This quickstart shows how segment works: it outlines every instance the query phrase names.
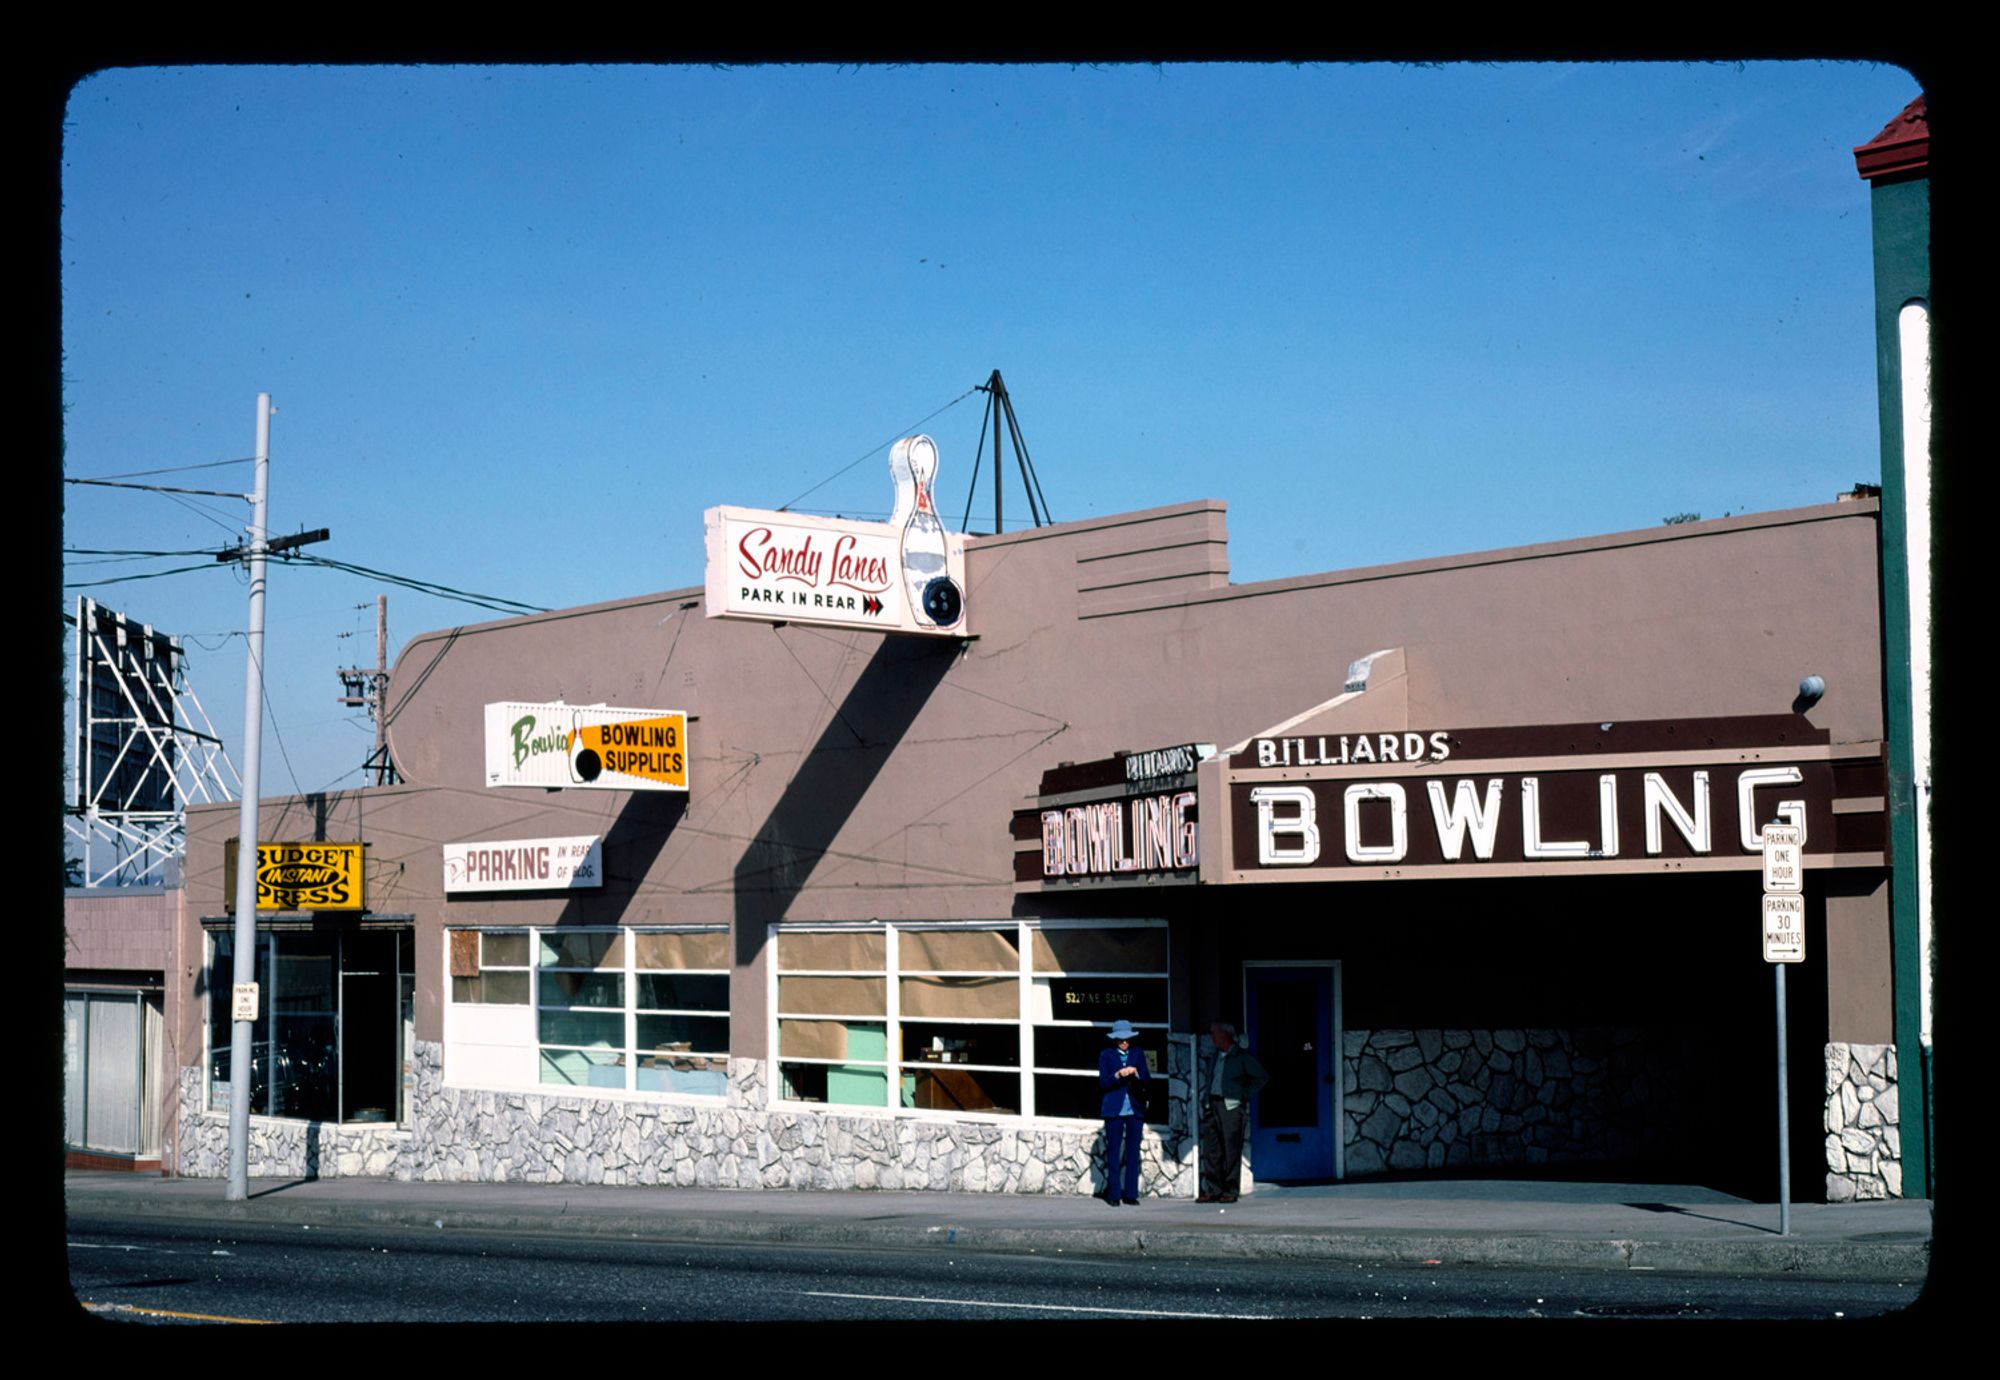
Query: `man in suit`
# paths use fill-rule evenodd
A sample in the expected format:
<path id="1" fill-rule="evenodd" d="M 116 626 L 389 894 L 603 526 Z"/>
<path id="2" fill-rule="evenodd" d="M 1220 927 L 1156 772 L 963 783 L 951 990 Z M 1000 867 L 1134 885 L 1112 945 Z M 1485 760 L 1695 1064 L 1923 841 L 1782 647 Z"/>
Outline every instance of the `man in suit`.
<path id="1" fill-rule="evenodd" d="M 1201 1183 L 1198 1202 L 1236 1203 L 1240 1187 L 1242 1149 L 1251 1099 L 1269 1080 L 1264 1067 L 1237 1041 L 1235 1028 L 1224 1021 L 1211 1025 L 1211 1037 L 1217 1052 L 1208 1087 L 1202 1101 L 1201 1134 Z"/>
<path id="2" fill-rule="evenodd" d="M 1105 1200 L 1111 1206 L 1138 1204 L 1144 1103 L 1138 1087 L 1151 1081 L 1147 1057 L 1134 1045 L 1138 1033 L 1128 1020 L 1120 1019 L 1106 1035 L 1111 1042 L 1100 1054 L 1101 1113 L 1105 1120 Z"/>

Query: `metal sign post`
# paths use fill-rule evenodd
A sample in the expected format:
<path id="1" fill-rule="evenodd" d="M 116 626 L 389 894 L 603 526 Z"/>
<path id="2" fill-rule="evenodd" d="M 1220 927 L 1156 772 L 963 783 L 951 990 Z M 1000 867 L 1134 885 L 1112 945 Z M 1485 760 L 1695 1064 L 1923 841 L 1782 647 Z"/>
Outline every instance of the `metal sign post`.
<path id="1" fill-rule="evenodd" d="M 1780 1186 L 1779 1207 L 1779 1234 L 1789 1235 L 1790 1184 L 1789 1165 L 1789 1139 L 1786 1014 L 1786 970 L 1783 964 L 1774 964 L 1777 1026 L 1779 1175 Z"/>
<path id="2" fill-rule="evenodd" d="M 1777 1040 L 1778 1123 L 1779 1143 L 1779 1233 L 1789 1235 L 1790 1200 L 1786 990 L 1786 965 L 1804 960 L 1803 848 L 1805 831 L 1798 824 L 1767 823 L 1761 831 L 1764 889 L 1763 906 L 1764 958 L 1774 969 Z"/>

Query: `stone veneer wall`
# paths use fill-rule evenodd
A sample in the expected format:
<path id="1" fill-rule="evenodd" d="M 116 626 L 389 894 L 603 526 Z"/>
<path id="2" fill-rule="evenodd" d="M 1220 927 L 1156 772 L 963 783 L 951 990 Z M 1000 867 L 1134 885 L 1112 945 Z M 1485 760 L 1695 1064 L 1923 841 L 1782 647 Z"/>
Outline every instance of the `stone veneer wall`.
<path id="1" fill-rule="evenodd" d="M 388 1124 L 334 1124 L 253 1115 L 250 1120 L 249 1151 L 251 1177 L 321 1178 L 390 1175 L 408 1152 L 412 1133 Z M 228 1115 L 204 1107 L 202 1068 L 194 1066 L 180 1069 L 178 1096 L 178 1143 L 171 1156 L 177 1173 L 189 1177 L 227 1177 L 228 1168 Z"/>
<path id="2" fill-rule="evenodd" d="M 786 1189 L 916 1189 L 1085 1195 L 1102 1190 L 1102 1127 L 943 1121 L 876 1113 L 770 1107 L 763 1060 L 731 1059 L 727 1100 L 719 1104 L 459 1088 L 444 1083 L 441 1045 L 419 1041 L 415 1050 L 414 1124 L 409 1131 L 252 1118 L 251 1175 L 366 1174 L 427 1181 L 560 1182 Z M 1188 1134 L 1188 1047 L 1171 1040 L 1168 1052 L 1169 1123 L 1145 1130 L 1141 1189 L 1151 1197 L 1194 1196 L 1193 1138 Z M 199 1111 L 200 1069 L 185 1069 L 182 1082 L 181 1174 L 219 1177 L 226 1172 L 226 1116 Z"/>
<path id="3" fill-rule="evenodd" d="M 1825 1047 L 1825 1112 L 1826 1194 L 1829 1202 L 1902 1197 L 1897 1054 L 1894 1045 L 1831 1043 Z"/>
<path id="4" fill-rule="evenodd" d="M 1683 1081 L 1690 1067 L 1688 1054 L 1656 1033 L 1629 1029 L 1525 1030 L 1387 1029 L 1344 1032 L 1344 1101 L 1345 1173 L 1350 1177 L 1401 1170 L 1644 1159 L 1669 1151 L 1680 1132 Z"/>
<path id="5" fill-rule="evenodd" d="M 731 1060 L 728 1098 L 719 1104 L 459 1088 L 444 1084 L 440 1044 L 416 1043 L 413 1128 L 251 1118 L 251 1175 L 261 1177 L 391 1176 L 405 1180 L 561 1182 L 795 1189 L 921 1189 L 1082 1195 L 1103 1185 L 1101 1129 L 1093 1125 L 1014 1125 L 769 1105 L 763 1060 Z M 1344 1032 L 1344 1165 L 1349 1178 L 1402 1170 L 1633 1160 L 1672 1153 L 1684 1120 L 1688 1054 L 1657 1033 L 1628 1029 L 1526 1030 L 1386 1030 Z M 1830 1201 L 1901 1195 L 1894 1047 L 1836 1044 L 1827 1046 L 1827 1192 Z M 1142 1187 L 1150 1197 L 1191 1197 L 1196 1193 L 1189 1043 L 1176 1037 L 1168 1045 L 1169 1123 L 1144 1133 Z M 227 1117 L 203 1108 L 201 1069 L 181 1069 L 177 1173 L 200 1178 L 227 1174 Z M 1254 1183 L 1246 1147 L 1245 1190 Z M 1204 1071 L 1213 1050 L 1199 1041 Z"/>

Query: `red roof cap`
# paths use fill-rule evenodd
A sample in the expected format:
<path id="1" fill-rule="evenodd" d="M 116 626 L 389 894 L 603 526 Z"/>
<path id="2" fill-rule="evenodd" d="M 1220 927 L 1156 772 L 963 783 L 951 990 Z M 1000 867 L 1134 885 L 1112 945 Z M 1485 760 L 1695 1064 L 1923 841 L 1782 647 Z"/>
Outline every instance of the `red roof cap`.
<path id="1" fill-rule="evenodd" d="M 1859 176 L 1871 182 L 1880 178 L 1925 170 L 1928 165 L 1928 124 L 1926 95 L 1920 94 L 1873 139 L 1853 150 Z"/>

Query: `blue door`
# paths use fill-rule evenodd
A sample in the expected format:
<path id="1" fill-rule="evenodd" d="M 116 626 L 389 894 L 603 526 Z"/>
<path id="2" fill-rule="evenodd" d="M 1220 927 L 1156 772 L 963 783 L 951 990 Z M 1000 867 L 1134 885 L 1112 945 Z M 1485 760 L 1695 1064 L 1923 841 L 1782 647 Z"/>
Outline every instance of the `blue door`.
<path id="1" fill-rule="evenodd" d="M 1250 1050 L 1269 1073 L 1270 1081 L 1253 1101 L 1249 1134 L 1254 1178 L 1272 1181 L 1332 1180 L 1337 1174 L 1336 1078 L 1333 970 L 1329 967 L 1246 967 L 1246 1029 Z"/>

